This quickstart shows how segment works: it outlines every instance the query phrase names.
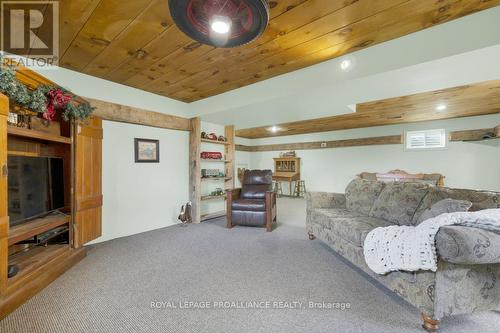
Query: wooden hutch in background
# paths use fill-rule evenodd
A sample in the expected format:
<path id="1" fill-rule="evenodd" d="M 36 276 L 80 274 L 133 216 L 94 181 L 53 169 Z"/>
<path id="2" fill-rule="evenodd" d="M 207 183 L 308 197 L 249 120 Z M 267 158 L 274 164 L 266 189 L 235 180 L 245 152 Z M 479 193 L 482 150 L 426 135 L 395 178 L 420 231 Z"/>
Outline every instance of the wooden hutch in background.
<path id="1" fill-rule="evenodd" d="M 277 158 L 273 158 L 274 162 L 274 166 L 273 181 L 280 182 L 289 182 L 289 194 L 291 197 L 293 193 L 292 190 L 294 181 L 300 181 L 300 163 L 301 159 L 298 157 L 279 157 Z"/>
<path id="2" fill-rule="evenodd" d="M 86 249 L 81 246 L 101 235 L 101 219 L 102 197 L 101 183 L 102 165 L 102 119 L 92 117 L 85 125 L 62 121 L 59 114 L 56 119 L 60 124 L 60 133 L 56 134 L 8 125 L 9 107 L 9 100 L 7 96 L 0 94 L 0 166 L 1 170 L 0 183 L 0 320 L 7 315 L 45 287 L 86 255 Z M 11 226 L 9 220 L 8 194 L 9 190 L 7 156 L 56 157 L 63 159 L 64 207 L 60 213 L 49 215 Z M 26 68 L 18 68 L 17 78 L 31 90 L 42 84 L 56 85 Z M 37 243 L 37 236 L 57 231 L 66 234 L 65 241 L 56 244 L 46 243 Z M 8 278 L 8 265 L 16 265 L 19 271 L 15 276 Z M 14 195 L 16 188 L 11 188 L 10 193 Z M 22 170 L 18 176 L 22 176 Z"/>

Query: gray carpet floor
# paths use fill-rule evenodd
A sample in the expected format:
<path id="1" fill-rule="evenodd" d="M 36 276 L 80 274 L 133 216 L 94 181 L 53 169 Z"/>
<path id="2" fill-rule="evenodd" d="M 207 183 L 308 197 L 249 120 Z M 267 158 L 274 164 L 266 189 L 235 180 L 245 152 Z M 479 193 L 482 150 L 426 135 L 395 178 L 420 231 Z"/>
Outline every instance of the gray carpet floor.
<path id="1" fill-rule="evenodd" d="M 417 310 L 392 295 L 344 261 L 319 240 L 308 241 L 304 227 L 299 225 L 280 225 L 270 234 L 263 229 L 238 227 L 228 230 L 224 228 L 225 220 L 221 219 L 199 225 L 175 226 L 106 242 L 92 246 L 86 258 L 0 323 L 1 332 L 229 332 L 421 332 L 419 314 Z M 478 314 L 447 318 L 442 323 L 442 332 L 500 332 L 500 314 L 492 311 Z M 153 301 L 166 302 L 179 306 L 179 302 L 251 302 L 270 302 L 270 309 L 196 309 L 150 308 Z M 350 303 L 350 309 L 312 309 L 307 307 L 309 302 Z M 302 308 L 290 309 L 273 308 L 273 301 L 303 302 Z"/>

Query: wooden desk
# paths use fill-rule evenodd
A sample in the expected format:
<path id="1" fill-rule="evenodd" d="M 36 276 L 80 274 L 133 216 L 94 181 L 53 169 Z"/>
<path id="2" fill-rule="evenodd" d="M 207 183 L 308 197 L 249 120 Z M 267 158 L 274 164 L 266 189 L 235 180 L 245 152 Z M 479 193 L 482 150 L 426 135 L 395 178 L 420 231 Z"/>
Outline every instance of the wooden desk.
<path id="1" fill-rule="evenodd" d="M 274 158 L 274 167 L 273 180 L 280 182 L 289 182 L 289 195 L 293 197 L 292 186 L 292 182 L 300 180 L 300 158 L 296 157 L 282 157 L 278 158 Z"/>
<path id="2" fill-rule="evenodd" d="M 286 173 L 277 173 L 273 175 L 273 181 L 284 182 L 288 182 L 289 184 L 289 196 L 293 196 L 292 188 L 292 184 L 295 180 L 296 181 L 300 180 L 300 174 L 290 175 Z"/>

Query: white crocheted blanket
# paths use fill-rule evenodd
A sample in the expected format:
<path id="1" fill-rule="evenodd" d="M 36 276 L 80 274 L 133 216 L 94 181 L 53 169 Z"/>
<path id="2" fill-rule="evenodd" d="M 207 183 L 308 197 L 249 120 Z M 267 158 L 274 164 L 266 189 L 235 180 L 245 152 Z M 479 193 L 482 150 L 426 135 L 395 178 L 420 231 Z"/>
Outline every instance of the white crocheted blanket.
<path id="1" fill-rule="evenodd" d="M 398 226 L 380 227 L 373 230 L 367 235 L 364 244 L 364 252 L 365 260 L 370 269 L 379 274 L 385 274 L 392 271 L 407 271 L 430 270 L 435 272 L 437 269 L 437 256 L 435 242 L 435 237 L 440 227 L 451 225 L 462 225 L 486 229 L 495 232 L 500 232 L 500 209 L 488 209 L 475 212 L 464 212 L 446 213 L 430 219 L 426 220 L 417 226 Z"/>

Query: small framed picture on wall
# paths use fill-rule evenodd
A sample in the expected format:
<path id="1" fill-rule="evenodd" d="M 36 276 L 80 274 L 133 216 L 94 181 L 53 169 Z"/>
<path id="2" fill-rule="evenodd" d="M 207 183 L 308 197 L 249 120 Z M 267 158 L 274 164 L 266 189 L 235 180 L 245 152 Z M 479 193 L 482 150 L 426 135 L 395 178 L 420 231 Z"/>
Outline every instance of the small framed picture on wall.
<path id="1" fill-rule="evenodd" d="M 135 148 L 135 163 L 159 163 L 159 140 L 146 139 L 138 138 L 134 138 Z"/>

